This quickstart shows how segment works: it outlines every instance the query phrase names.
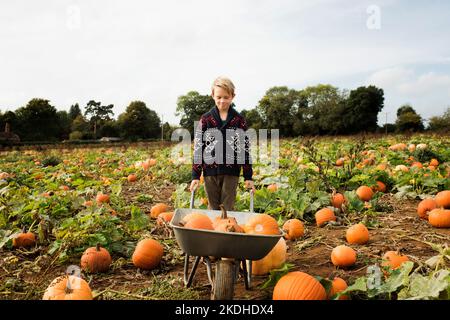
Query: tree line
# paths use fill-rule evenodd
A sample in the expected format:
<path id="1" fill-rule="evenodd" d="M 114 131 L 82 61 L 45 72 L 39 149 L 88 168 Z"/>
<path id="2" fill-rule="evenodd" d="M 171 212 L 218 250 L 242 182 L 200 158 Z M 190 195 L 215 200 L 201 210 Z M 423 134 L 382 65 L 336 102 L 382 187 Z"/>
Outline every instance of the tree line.
<path id="1" fill-rule="evenodd" d="M 254 108 L 241 110 L 241 114 L 247 119 L 249 126 L 255 129 L 279 129 L 281 137 L 289 137 L 303 135 L 322 135 L 353 134 L 363 132 L 418 132 L 426 130 L 439 131 L 450 131 L 450 107 L 443 115 L 430 118 L 426 127 L 423 119 L 410 104 L 406 104 L 398 108 L 396 121 L 392 124 L 377 125 L 378 116 L 384 106 L 384 90 L 373 86 L 362 86 L 350 91 L 340 89 L 328 84 L 320 84 L 299 90 L 292 89 L 285 86 L 278 86 L 268 89 Z M 164 139 L 169 140 L 172 132 L 177 126 L 162 122 L 158 114 L 141 101 L 132 101 L 123 113 L 114 119 L 113 104 L 106 105 L 94 100 L 88 102 L 82 111 L 78 103 L 72 105 L 68 111 L 58 111 L 47 99 L 35 98 L 15 111 L 0 112 L 0 128 L 4 128 L 8 122 L 14 133 L 18 134 L 22 141 L 49 141 L 97 139 L 101 137 L 120 137 L 127 140 L 150 139 L 159 139 L 164 131 Z M 215 106 L 211 95 L 203 95 L 194 90 L 178 97 L 175 115 L 180 117 L 179 127 L 186 128 L 193 134 L 194 122 L 199 120 L 200 116 Z"/>

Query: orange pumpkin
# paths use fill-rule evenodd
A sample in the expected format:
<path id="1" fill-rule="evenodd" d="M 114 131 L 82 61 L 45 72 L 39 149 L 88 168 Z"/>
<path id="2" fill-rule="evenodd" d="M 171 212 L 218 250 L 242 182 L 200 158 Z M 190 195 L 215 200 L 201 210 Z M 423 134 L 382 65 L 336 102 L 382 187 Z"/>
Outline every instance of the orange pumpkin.
<path id="1" fill-rule="evenodd" d="M 336 193 L 332 195 L 331 202 L 333 206 L 334 207 L 340 209 L 341 209 L 343 204 L 344 204 L 346 200 L 343 194 L 339 193 Z"/>
<path id="2" fill-rule="evenodd" d="M 389 267 L 392 269 L 396 269 L 400 267 L 402 263 L 403 263 L 410 260 L 407 256 L 399 254 L 395 251 L 387 251 L 383 256 L 383 260 L 381 264 L 382 267 Z"/>
<path id="3" fill-rule="evenodd" d="M 267 214 L 256 214 L 247 220 L 246 224 L 244 225 L 244 229 L 245 233 L 251 234 L 270 235 L 275 235 L 280 234 L 279 226 L 277 222 L 274 218 Z"/>
<path id="4" fill-rule="evenodd" d="M 156 221 L 158 226 L 159 225 L 161 226 L 163 225 L 170 222 L 172 220 L 174 212 L 164 212 L 159 214 Z"/>
<path id="5" fill-rule="evenodd" d="M 21 232 L 17 237 L 13 238 L 13 247 L 16 248 L 26 248 L 34 246 L 36 242 L 36 238 L 33 232 Z"/>
<path id="6" fill-rule="evenodd" d="M 417 212 L 420 218 L 424 219 L 428 219 L 428 214 L 429 212 L 437 207 L 436 203 L 434 199 L 428 198 L 429 199 L 425 199 L 420 202 L 417 208 Z"/>
<path id="7" fill-rule="evenodd" d="M 135 266 L 142 269 L 150 270 L 158 266 L 163 256 L 164 250 L 163 246 L 157 241 L 152 239 L 145 239 L 140 241 L 139 241 L 132 256 L 132 261 Z"/>
<path id="8" fill-rule="evenodd" d="M 86 249 L 81 258 L 81 262 L 80 263 L 81 267 L 84 271 L 94 273 L 107 271 L 112 261 L 111 257 L 108 251 L 104 248 L 100 247 L 100 244 L 97 244 L 97 246 Z"/>
<path id="9" fill-rule="evenodd" d="M 376 181 L 376 185 L 373 190 L 378 192 L 382 192 L 382 193 L 386 192 L 387 188 L 385 184 L 381 181 Z"/>
<path id="10" fill-rule="evenodd" d="M 104 194 L 101 192 L 99 192 L 96 197 L 96 202 L 99 204 L 103 203 L 107 203 L 111 200 L 110 199 L 109 195 L 105 194 Z"/>
<path id="11" fill-rule="evenodd" d="M 338 293 L 344 291 L 348 286 L 346 282 L 346 281 L 339 277 L 335 277 L 332 281 L 332 286 L 330 290 L 328 298 L 331 298 Z M 350 299 L 349 296 L 345 295 L 341 295 L 339 298 L 339 300 L 346 300 Z"/>
<path id="12" fill-rule="evenodd" d="M 354 225 L 347 229 L 346 234 L 346 238 L 349 244 L 359 244 L 361 245 L 367 243 L 369 239 L 369 232 L 367 228 L 364 224 L 360 223 Z"/>
<path id="13" fill-rule="evenodd" d="M 430 210 L 428 217 L 429 222 L 433 227 L 442 228 L 449 228 L 450 226 L 450 210 L 440 209 L 435 209 L 431 211 Z"/>
<path id="14" fill-rule="evenodd" d="M 271 192 L 275 192 L 279 189 L 278 188 L 277 184 L 273 183 L 275 184 L 269 184 L 271 185 L 267 186 L 267 189 Z"/>
<path id="15" fill-rule="evenodd" d="M 415 161 L 417 162 L 413 162 L 411 166 L 411 168 L 423 169 L 421 168 L 423 168 L 423 164 L 421 162 Z"/>
<path id="16" fill-rule="evenodd" d="M 216 217 L 216 218 L 213 223 L 213 227 L 215 231 L 224 232 L 233 232 L 244 233 L 244 230 L 238 224 L 235 218 L 233 217 L 228 217 L 227 213 L 223 204 L 218 205 L 222 211 L 222 213 L 220 217 Z"/>
<path id="17" fill-rule="evenodd" d="M 303 224 L 300 220 L 296 219 L 288 219 L 284 224 L 282 229 L 286 232 L 284 238 L 288 240 L 294 240 L 299 238 L 303 236 L 304 234 L 304 226 Z"/>
<path id="18" fill-rule="evenodd" d="M 252 275 L 264 275 L 269 273 L 273 269 L 281 267 L 286 260 L 286 256 L 287 248 L 285 240 L 281 238 L 274 247 L 265 257 L 261 259 L 256 261 L 252 261 Z"/>
<path id="19" fill-rule="evenodd" d="M 359 199 L 363 201 L 367 201 L 371 200 L 373 196 L 373 192 L 371 188 L 367 186 L 360 186 L 356 191 L 356 193 Z"/>
<path id="20" fill-rule="evenodd" d="M 320 282 L 310 275 L 306 273 L 298 271 L 288 273 L 282 277 L 280 279 L 275 286 L 273 292 L 273 300 L 326 300 L 327 296 L 326 292 L 324 288 L 320 283 Z"/>
<path id="21" fill-rule="evenodd" d="M 336 221 L 336 217 L 331 209 L 328 208 L 324 208 L 316 212 L 315 217 L 316 223 L 319 227 L 325 224 L 326 222 L 331 221 Z"/>
<path id="22" fill-rule="evenodd" d="M 430 161 L 429 166 L 437 167 L 439 165 L 439 161 L 436 159 L 434 158 Z"/>
<path id="23" fill-rule="evenodd" d="M 331 260 L 334 265 L 340 267 L 348 267 L 354 265 L 356 261 L 356 252 L 351 248 L 345 245 L 341 245 L 336 247 L 332 250 L 331 256 Z"/>
<path id="24" fill-rule="evenodd" d="M 161 214 L 163 212 L 167 212 L 168 210 L 168 205 L 164 203 L 158 203 L 151 207 L 150 215 L 151 217 L 156 219 L 160 213 Z"/>
<path id="25" fill-rule="evenodd" d="M 130 182 L 135 182 L 137 179 L 137 175 L 135 174 L 130 174 L 129 176 L 128 174 L 127 181 Z"/>
<path id="26" fill-rule="evenodd" d="M 183 217 L 184 218 L 180 221 L 180 225 L 186 227 L 186 228 L 197 229 L 213 230 L 213 224 L 210 218 L 206 215 L 202 213 L 196 212 L 192 212 Z"/>
<path id="27" fill-rule="evenodd" d="M 75 276 L 70 275 L 68 276 L 66 275 L 55 278 L 50 284 L 44 293 L 43 300 L 93 300 L 92 292 L 87 282 L 83 279 Z"/>
<path id="28" fill-rule="evenodd" d="M 345 159 L 341 157 L 342 158 L 337 159 L 335 163 L 337 167 L 338 166 L 343 166 L 344 164 Z"/>
<path id="29" fill-rule="evenodd" d="M 435 199 L 435 201 L 437 205 L 437 207 L 442 207 L 448 209 L 450 208 L 450 190 L 444 190 L 446 191 L 442 191 L 436 194 Z"/>

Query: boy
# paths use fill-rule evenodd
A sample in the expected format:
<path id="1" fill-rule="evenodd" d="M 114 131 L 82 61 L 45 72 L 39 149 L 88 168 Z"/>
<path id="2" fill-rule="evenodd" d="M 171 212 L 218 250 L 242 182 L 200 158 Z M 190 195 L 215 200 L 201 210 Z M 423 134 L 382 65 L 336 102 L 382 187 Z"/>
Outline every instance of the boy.
<path id="1" fill-rule="evenodd" d="M 215 106 L 201 117 L 195 133 L 194 146 L 194 162 L 192 168 L 192 181 L 190 187 L 191 192 L 198 187 L 202 171 L 204 177 L 205 189 L 208 199 L 208 209 L 213 210 L 220 210 L 219 205 L 223 204 L 226 210 L 233 210 L 236 197 L 236 191 L 242 166 L 246 188 L 256 191 L 252 179 L 253 172 L 251 163 L 249 139 L 244 134 L 247 129 L 246 120 L 234 109 L 232 102 L 235 95 L 235 87 L 229 78 L 219 77 L 213 82 L 211 95 L 215 102 Z"/>

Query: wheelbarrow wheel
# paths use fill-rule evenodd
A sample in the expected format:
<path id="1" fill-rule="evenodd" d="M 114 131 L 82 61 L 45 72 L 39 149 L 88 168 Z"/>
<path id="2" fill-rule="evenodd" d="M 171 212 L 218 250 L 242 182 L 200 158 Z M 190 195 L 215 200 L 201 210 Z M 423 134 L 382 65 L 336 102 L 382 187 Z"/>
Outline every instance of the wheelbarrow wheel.
<path id="1" fill-rule="evenodd" d="M 216 269 L 213 290 L 211 300 L 232 300 L 234 294 L 235 272 L 235 265 L 233 260 L 219 260 L 216 264 Z"/>

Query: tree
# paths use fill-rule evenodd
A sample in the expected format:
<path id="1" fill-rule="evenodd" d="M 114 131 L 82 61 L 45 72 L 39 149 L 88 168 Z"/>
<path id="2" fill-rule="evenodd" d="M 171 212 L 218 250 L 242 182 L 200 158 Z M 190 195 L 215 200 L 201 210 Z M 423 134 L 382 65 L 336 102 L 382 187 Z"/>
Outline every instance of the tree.
<path id="1" fill-rule="evenodd" d="M 81 109 L 80 108 L 77 102 L 76 104 L 71 106 L 69 110 L 69 116 L 71 121 L 73 121 L 77 116 L 82 115 Z"/>
<path id="2" fill-rule="evenodd" d="M 1 115 L 0 113 L 0 132 L 4 131 L 6 123 L 9 123 L 12 132 L 16 132 L 17 133 L 19 129 L 19 123 L 16 114 L 12 111 L 8 111 Z"/>
<path id="3" fill-rule="evenodd" d="M 85 116 L 90 115 L 89 122 L 93 125 L 94 139 L 96 139 L 97 135 L 97 127 L 100 123 L 100 125 L 106 121 L 111 121 L 114 114 L 112 110 L 114 106 L 112 104 L 105 106 L 101 106 L 101 102 L 97 102 L 91 99 L 87 104 L 85 111 Z"/>
<path id="4" fill-rule="evenodd" d="M 378 114 L 384 106 L 384 90 L 371 85 L 367 87 L 360 87 L 350 92 L 349 96 L 345 102 L 345 106 L 343 110 L 342 116 L 345 120 L 345 133 L 354 133 L 363 131 L 374 132 L 377 128 L 377 122 Z"/>
<path id="5" fill-rule="evenodd" d="M 424 127 L 422 119 L 420 115 L 418 115 L 412 106 L 408 104 L 402 106 L 397 110 L 397 114 L 396 127 L 398 132 L 411 131 L 415 132 L 418 131 L 423 131 Z"/>
<path id="6" fill-rule="evenodd" d="M 436 116 L 432 117 L 429 119 L 428 128 L 429 130 L 434 131 L 450 132 L 450 107 L 448 107 L 444 114 L 441 116 Z"/>
<path id="7" fill-rule="evenodd" d="M 72 122 L 71 128 L 72 132 L 77 131 L 84 133 L 88 132 L 89 130 L 89 124 L 83 116 L 81 114 L 77 116 Z"/>
<path id="8" fill-rule="evenodd" d="M 180 125 L 183 128 L 188 129 L 193 136 L 194 128 L 194 122 L 199 121 L 201 116 L 215 106 L 215 102 L 210 95 L 201 95 L 195 91 L 190 91 L 185 95 L 178 97 L 176 111 L 175 116 L 181 116 Z"/>
<path id="9" fill-rule="evenodd" d="M 18 133 L 22 140 L 27 141 L 43 141 L 59 139 L 60 127 L 58 115 L 55 107 L 50 105 L 49 100 L 37 98 L 30 100 L 26 106 L 20 108 L 15 112 L 19 123 Z"/>
<path id="10" fill-rule="evenodd" d="M 273 87 L 268 90 L 258 104 L 257 109 L 262 119 L 262 122 L 267 125 L 267 129 L 279 129 L 280 136 L 293 136 L 294 134 L 293 128 L 294 118 L 301 99 L 299 92 L 293 89 L 289 89 L 285 86 L 278 87 Z"/>
<path id="11" fill-rule="evenodd" d="M 156 112 L 148 108 L 144 102 L 140 101 L 132 101 L 125 112 L 120 115 L 118 119 L 118 126 L 120 130 L 120 135 L 125 138 L 134 140 L 139 139 L 157 138 L 160 137 L 161 125 L 161 121 Z"/>
<path id="12" fill-rule="evenodd" d="M 246 119 L 248 127 L 257 130 L 262 129 L 266 127 L 260 114 L 256 108 L 254 108 L 249 110 L 245 110 L 245 109 L 240 112 L 242 116 Z"/>
<path id="13" fill-rule="evenodd" d="M 404 105 L 400 107 L 397 111 L 397 117 L 399 117 L 403 114 L 407 113 L 411 113 L 409 112 L 416 114 L 416 112 L 410 104 L 404 104 Z"/>
<path id="14" fill-rule="evenodd" d="M 300 92 L 301 102 L 297 110 L 294 125 L 294 127 L 298 134 L 334 134 L 340 132 L 344 126 L 343 121 L 345 120 L 342 116 L 345 97 L 345 92 L 340 92 L 338 88 L 328 84 L 320 84 L 316 86 L 311 86 L 306 88 Z"/>
<path id="15" fill-rule="evenodd" d="M 60 140 L 63 140 L 68 138 L 71 131 L 71 126 L 72 120 L 71 122 L 70 116 L 67 112 L 67 111 L 62 110 L 64 111 L 58 111 L 57 114 L 59 129 L 59 133 L 58 135 Z"/>

